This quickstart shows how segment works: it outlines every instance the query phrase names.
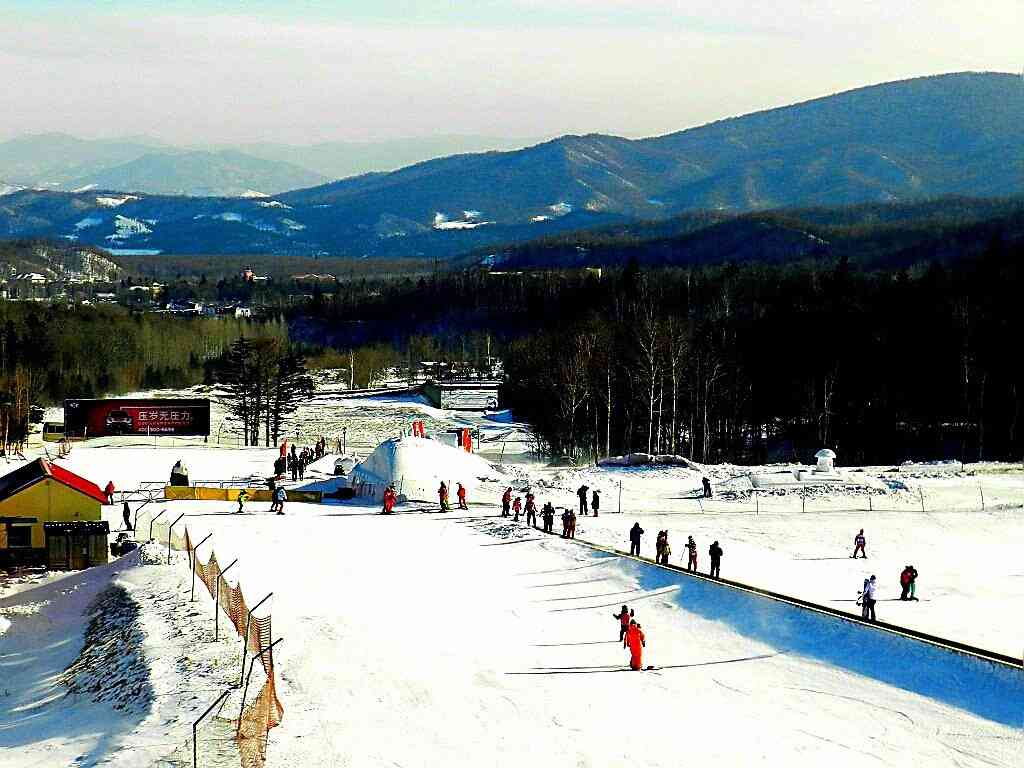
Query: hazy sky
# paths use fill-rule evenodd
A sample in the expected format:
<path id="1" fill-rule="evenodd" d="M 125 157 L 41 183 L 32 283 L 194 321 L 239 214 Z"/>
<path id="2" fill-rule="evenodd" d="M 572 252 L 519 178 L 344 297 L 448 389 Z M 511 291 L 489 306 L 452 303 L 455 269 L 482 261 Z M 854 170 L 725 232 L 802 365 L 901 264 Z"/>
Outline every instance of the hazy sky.
<path id="1" fill-rule="evenodd" d="M 146 134 L 173 142 L 362 140 L 449 133 L 526 137 L 598 131 L 634 136 L 659 134 L 737 114 L 798 101 L 862 85 L 918 75 L 967 70 L 1019 71 L 1024 63 L 1024 1 L 1015 0 L 764 0 L 759 3 L 713 0 L 344 0 L 0 0 L 0 139 L 23 133 L 62 131 L 88 137 Z"/>

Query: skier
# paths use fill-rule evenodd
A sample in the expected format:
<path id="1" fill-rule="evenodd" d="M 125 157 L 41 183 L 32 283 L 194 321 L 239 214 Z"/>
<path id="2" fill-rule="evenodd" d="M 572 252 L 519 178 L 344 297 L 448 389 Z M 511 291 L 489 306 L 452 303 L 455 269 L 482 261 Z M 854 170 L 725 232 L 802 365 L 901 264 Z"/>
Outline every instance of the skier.
<path id="1" fill-rule="evenodd" d="M 712 578 L 720 578 L 720 563 L 723 551 L 716 539 L 709 549 L 709 553 L 711 564 L 709 574 Z"/>
<path id="2" fill-rule="evenodd" d="M 532 525 L 535 529 L 537 526 L 537 513 L 534 494 L 531 492 L 527 492 L 525 504 L 526 516 L 526 525 Z"/>
<path id="3" fill-rule="evenodd" d="M 106 497 L 108 505 L 112 505 L 114 502 L 113 496 L 115 489 L 114 483 L 111 479 L 107 484 L 104 489 L 104 493 Z"/>
<path id="4" fill-rule="evenodd" d="M 864 617 L 870 621 L 876 621 L 875 609 L 877 585 L 876 576 L 872 575 L 865 586 L 862 598 L 864 611 Z"/>
<path id="5" fill-rule="evenodd" d="M 579 498 L 579 509 L 581 515 L 588 515 L 588 495 L 589 487 L 585 485 L 581 485 L 577 491 L 577 495 Z"/>
<path id="6" fill-rule="evenodd" d="M 658 531 L 656 539 L 656 563 L 661 565 L 665 541 L 666 531 Z"/>
<path id="7" fill-rule="evenodd" d="M 626 634 L 623 647 L 628 647 L 630 651 L 630 668 L 635 671 L 639 671 L 643 669 L 642 652 L 645 645 L 645 637 L 641 627 L 635 620 L 631 620 L 628 628 Z"/>
<path id="8" fill-rule="evenodd" d="M 563 510 L 561 517 L 563 527 L 562 534 L 561 533 L 562 538 L 568 538 L 569 534 L 569 517 L 570 513 L 568 508 Z"/>
<path id="9" fill-rule="evenodd" d="M 622 605 L 621 611 L 617 614 L 613 614 L 614 618 L 618 619 L 620 623 L 620 629 L 619 642 L 623 642 L 632 617 L 634 615 L 632 611 L 628 610 L 627 605 Z"/>
<path id="10" fill-rule="evenodd" d="M 860 529 L 859 533 L 855 537 L 854 541 L 855 547 L 854 551 L 851 556 L 855 560 L 859 551 L 865 560 L 867 558 L 865 549 L 866 545 L 866 540 L 863 529 Z"/>
<path id="11" fill-rule="evenodd" d="M 450 511 L 448 489 L 444 481 L 442 481 L 439 487 L 438 491 L 440 512 L 446 512 Z"/>
<path id="12" fill-rule="evenodd" d="M 909 593 L 909 599 L 912 601 L 918 601 L 916 594 L 916 580 L 918 576 L 918 573 L 914 566 L 908 566 L 910 570 Z"/>
<path id="13" fill-rule="evenodd" d="M 668 539 L 668 531 L 664 530 L 662 538 L 662 548 L 660 565 L 668 565 L 671 552 L 671 548 Z"/>
<path id="14" fill-rule="evenodd" d="M 298 462 L 297 457 L 293 454 L 289 454 L 286 461 L 288 470 L 290 472 L 292 481 L 295 482 L 298 480 Z"/>
<path id="15" fill-rule="evenodd" d="M 508 517 L 512 499 L 512 488 L 508 486 L 501 497 L 502 508 L 501 517 Z"/>
<path id="16" fill-rule="evenodd" d="M 393 483 L 385 489 L 383 496 L 383 506 L 381 514 L 392 514 L 397 498 L 397 496 Z"/>
<path id="17" fill-rule="evenodd" d="M 575 538 L 575 534 L 577 518 L 575 511 L 571 509 L 567 509 L 568 519 L 567 537 L 573 539 Z"/>
<path id="18" fill-rule="evenodd" d="M 466 488 L 459 482 L 457 485 L 457 492 L 458 508 L 461 510 L 468 510 L 468 507 L 466 499 Z"/>
<path id="19" fill-rule="evenodd" d="M 237 513 L 242 514 L 244 511 L 244 506 L 245 502 L 249 500 L 249 495 L 245 489 L 242 489 L 239 493 L 237 500 L 238 506 Z"/>
<path id="20" fill-rule="evenodd" d="M 278 487 L 274 493 L 274 503 L 276 506 L 276 515 L 283 515 L 284 504 L 287 499 L 286 491 L 284 487 Z"/>
<path id="21" fill-rule="evenodd" d="M 858 597 L 856 603 L 858 605 L 862 608 L 861 614 L 864 619 L 868 619 L 868 607 L 865 598 L 868 588 L 870 582 L 870 578 L 865 578 L 862 586 L 862 590 L 857 593 Z"/>
<path id="22" fill-rule="evenodd" d="M 640 541 L 641 537 L 644 533 L 638 522 L 635 522 L 629 533 L 631 545 L 630 555 L 640 556 Z"/>
<path id="23" fill-rule="evenodd" d="M 550 502 L 546 502 L 542 509 L 543 531 L 550 534 L 553 534 L 553 523 L 555 511 Z"/>
<path id="24" fill-rule="evenodd" d="M 595 489 L 592 494 L 591 507 L 593 512 L 593 516 L 596 517 L 599 515 L 600 499 L 599 490 Z"/>
<path id="25" fill-rule="evenodd" d="M 703 497 L 709 499 L 713 497 L 711 483 L 707 476 L 702 477 Z"/>
<path id="26" fill-rule="evenodd" d="M 691 534 L 687 542 L 686 547 L 688 554 L 687 571 L 691 571 L 696 572 L 698 568 L 697 557 L 697 546 Z"/>
<path id="27" fill-rule="evenodd" d="M 520 496 L 516 496 L 514 500 L 512 509 L 514 514 L 513 521 L 518 522 L 520 514 L 522 510 L 522 501 Z"/>
<path id="28" fill-rule="evenodd" d="M 902 601 L 907 601 L 910 587 L 910 566 L 906 565 L 900 575 L 901 594 L 899 599 Z"/>
<path id="29" fill-rule="evenodd" d="M 133 527 L 131 523 L 130 516 L 130 511 L 129 504 L 126 500 L 123 503 L 123 509 L 122 511 L 125 529 L 128 531 L 133 531 Z"/>

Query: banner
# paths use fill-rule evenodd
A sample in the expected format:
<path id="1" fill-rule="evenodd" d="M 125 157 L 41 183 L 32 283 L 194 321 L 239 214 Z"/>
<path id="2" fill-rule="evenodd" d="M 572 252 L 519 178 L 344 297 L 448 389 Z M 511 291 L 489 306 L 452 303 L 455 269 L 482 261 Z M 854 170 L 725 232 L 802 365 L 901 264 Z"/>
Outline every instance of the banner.
<path id="1" fill-rule="evenodd" d="M 69 437 L 86 438 L 125 435 L 210 435 L 210 401 L 206 399 L 70 399 L 64 401 L 65 434 Z"/>

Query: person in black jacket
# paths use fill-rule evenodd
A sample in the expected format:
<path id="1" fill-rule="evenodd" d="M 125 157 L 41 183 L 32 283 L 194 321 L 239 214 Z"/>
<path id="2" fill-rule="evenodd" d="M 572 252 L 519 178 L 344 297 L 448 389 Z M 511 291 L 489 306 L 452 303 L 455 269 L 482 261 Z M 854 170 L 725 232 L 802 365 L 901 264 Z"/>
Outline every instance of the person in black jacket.
<path id="1" fill-rule="evenodd" d="M 631 544 L 630 554 L 638 556 L 640 555 L 640 541 L 644 531 L 640 526 L 638 522 L 635 522 L 629 533 Z"/>
<path id="2" fill-rule="evenodd" d="M 720 578 L 720 563 L 723 551 L 717 540 L 713 542 L 709 550 L 710 563 L 711 562 L 709 575 L 713 578 Z"/>
<path id="3" fill-rule="evenodd" d="M 581 485 L 581 487 L 576 491 L 579 499 L 579 513 L 582 517 L 588 515 L 588 495 L 589 487 L 585 485 Z"/>

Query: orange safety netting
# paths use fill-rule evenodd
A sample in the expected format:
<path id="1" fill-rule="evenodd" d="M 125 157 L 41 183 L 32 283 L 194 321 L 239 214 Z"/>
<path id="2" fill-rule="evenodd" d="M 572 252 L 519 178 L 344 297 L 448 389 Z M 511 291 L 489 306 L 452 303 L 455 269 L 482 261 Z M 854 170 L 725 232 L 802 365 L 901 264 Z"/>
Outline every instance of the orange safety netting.
<path id="1" fill-rule="evenodd" d="M 268 730 L 280 724 L 283 717 L 283 707 L 276 695 L 273 661 L 271 621 L 270 617 L 251 617 L 239 583 L 231 587 L 221 575 L 221 570 L 213 551 L 205 564 L 198 560 L 186 527 L 181 543 L 188 552 L 197 576 L 206 586 L 212 597 L 219 592 L 219 604 L 254 657 L 258 656 L 268 679 L 256 697 L 242 710 L 236 735 L 243 768 L 262 768 L 264 764 Z M 172 535 L 172 548 L 177 543 Z"/>

